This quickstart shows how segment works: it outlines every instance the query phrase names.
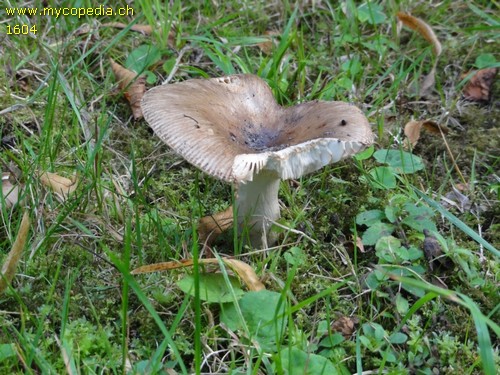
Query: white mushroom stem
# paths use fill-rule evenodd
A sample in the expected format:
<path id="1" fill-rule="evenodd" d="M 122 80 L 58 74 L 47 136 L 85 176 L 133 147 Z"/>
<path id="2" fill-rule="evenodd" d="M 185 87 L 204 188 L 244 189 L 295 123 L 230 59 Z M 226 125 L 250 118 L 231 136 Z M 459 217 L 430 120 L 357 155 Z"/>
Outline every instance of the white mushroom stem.
<path id="1" fill-rule="evenodd" d="M 236 205 L 240 230 L 242 229 L 245 234 L 244 228 L 248 228 L 250 238 L 250 242 L 254 245 L 261 245 L 266 244 L 268 231 L 271 225 L 272 221 L 276 221 L 280 216 L 280 211 L 278 199 L 278 195 L 280 179 L 275 172 L 263 171 L 254 175 L 252 180 L 240 183 L 238 187 L 236 201 Z"/>

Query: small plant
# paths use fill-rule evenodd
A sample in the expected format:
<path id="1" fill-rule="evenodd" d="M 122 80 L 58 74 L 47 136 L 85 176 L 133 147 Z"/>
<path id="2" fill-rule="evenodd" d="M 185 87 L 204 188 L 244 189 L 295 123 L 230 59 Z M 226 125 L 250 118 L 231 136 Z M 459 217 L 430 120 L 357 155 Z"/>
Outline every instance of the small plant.
<path id="1" fill-rule="evenodd" d="M 383 362 L 397 363 L 398 359 L 398 354 L 394 349 L 394 345 L 405 344 L 408 338 L 406 334 L 399 332 L 394 332 L 390 334 L 379 324 L 375 323 L 366 323 L 362 325 L 362 334 L 358 337 L 364 347 L 373 353 L 374 352 L 378 353 Z"/>
<path id="2" fill-rule="evenodd" d="M 424 229 L 432 231 L 438 230 L 433 220 L 434 216 L 433 210 L 424 206 L 418 206 L 410 202 L 408 196 L 400 194 L 395 194 L 389 201 L 384 210 L 376 209 L 363 212 L 357 215 L 356 220 L 356 224 L 368 227 L 362 234 L 362 240 L 364 245 L 373 246 L 384 237 L 390 236 L 395 233 L 407 244 L 409 240 L 405 231 L 412 230 L 422 233 Z"/>

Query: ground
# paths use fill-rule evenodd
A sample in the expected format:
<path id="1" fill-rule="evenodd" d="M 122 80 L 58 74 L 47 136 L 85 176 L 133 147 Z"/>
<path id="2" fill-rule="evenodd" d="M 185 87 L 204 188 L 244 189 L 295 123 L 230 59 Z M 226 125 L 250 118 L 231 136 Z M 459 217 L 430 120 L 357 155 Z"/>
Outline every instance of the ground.
<path id="1" fill-rule="evenodd" d="M 4 264 L 16 240 L 24 211 L 30 215 L 29 233 L 13 279 L 0 295 L 0 373 L 235 373 L 348 374 L 359 372 L 410 374 L 495 373 L 499 363 L 498 250 L 500 243 L 500 164 L 499 83 L 485 86 L 487 101 L 466 99 L 465 84 L 480 68 L 498 68 L 498 5 L 488 1 L 425 1 L 333 2 L 322 1 L 276 2 L 235 1 L 194 3 L 130 1 L 134 15 L 12 15 L 10 8 L 48 8 L 46 2 L 32 1 L 16 4 L 9 0 L 0 11 L 0 119 L 2 187 L 10 183 L 22 190 L 12 205 L 1 199 L 0 262 Z M 267 289 L 255 293 L 228 267 L 209 265 L 131 276 L 136 266 L 186 259 L 203 252 L 195 237 L 198 218 L 227 209 L 234 193 L 229 184 L 209 177 L 164 145 L 141 118 L 136 118 L 109 60 L 144 76 L 147 89 L 160 84 L 239 73 L 254 73 L 267 80 L 279 104 L 287 106 L 310 100 L 343 100 L 362 108 L 377 136 L 376 143 L 362 155 L 324 168 L 300 179 L 280 183 L 281 219 L 275 229 L 277 243 L 265 251 L 245 245 L 232 230 L 212 245 L 213 256 L 234 256 L 250 265 Z M 428 23 L 443 47 L 440 55 L 423 25 L 413 29 L 398 22 L 397 12 L 406 12 Z M 112 1 L 57 2 L 50 8 L 77 12 L 72 7 L 119 10 Z M 403 131 L 410 120 L 435 122 L 434 132 L 425 129 L 411 148 Z M 43 181 L 44 171 L 78 182 L 69 197 Z M 435 83 L 422 93 L 422 84 L 435 65 Z M 132 23 L 152 27 L 133 32 Z"/>

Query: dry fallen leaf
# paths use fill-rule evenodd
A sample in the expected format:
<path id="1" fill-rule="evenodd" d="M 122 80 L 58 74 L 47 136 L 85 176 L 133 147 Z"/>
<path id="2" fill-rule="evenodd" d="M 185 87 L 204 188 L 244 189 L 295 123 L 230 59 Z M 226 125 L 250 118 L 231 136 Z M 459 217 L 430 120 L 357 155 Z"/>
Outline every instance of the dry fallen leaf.
<path id="1" fill-rule="evenodd" d="M 437 58 L 442 52 L 442 47 L 432 28 L 422 20 L 404 12 L 398 12 L 397 17 L 404 25 L 417 32 L 429 42 L 432 46 L 434 55 L 436 56 L 433 66 L 430 72 L 424 77 L 419 85 L 418 93 L 420 97 L 428 96 L 434 88 L 437 63 Z"/>
<path id="2" fill-rule="evenodd" d="M 264 290 L 266 288 L 259 279 L 254 270 L 251 266 L 242 261 L 234 259 L 223 259 L 224 263 L 231 267 L 234 272 L 236 272 L 246 285 L 249 290 L 254 291 Z"/>
<path id="3" fill-rule="evenodd" d="M 57 194 L 63 199 L 67 199 L 76 189 L 78 185 L 77 179 L 75 175 L 72 179 L 65 178 L 54 173 L 48 172 L 42 172 L 39 177 L 42 184 L 50 189 Z"/>
<path id="4" fill-rule="evenodd" d="M 406 137 L 406 142 L 405 146 L 409 146 L 414 147 L 417 143 L 420 137 L 420 134 L 422 126 L 422 122 L 413 120 L 407 123 L 404 128 L 404 133 Z"/>
<path id="5" fill-rule="evenodd" d="M 10 208 L 19 202 L 20 194 L 20 189 L 19 185 L 15 184 L 12 180 L 10 173 L 2 173 L 2 194 L 4 200 L 0 199 L 0 210 L 4 201 L 5 201 L 5 206 L 7 209 Z"/>
<path id="6" fill-rule="evenodd" d="M 424 21 L 409 14 L 401 12 L 398 12 L 397 15 L 398 18 L 404 25 L 417 32 L 428 41 L 432 45 L 433 51 L 436 57 L 440 55 L 442 51 L 441 43 L 440 43 L 431 27 L 426 23 Z"/>
<path id="7" fill-rule="evenodd" d="M 264 54 L 269 55 L 271 54 L 276 44 L 276 36 L 280 35 L 280 33 L 276 31 L 266 31 L 264 36 L 268 37 L 268 40 L 264 42 L 258 43 L 257 45 Z"/>
<path id="8" fill-rule="evenodd" d="M 430 120 L 425 120 L 423 121 L 422 122 L 422 127 L 427 131 L 433 134 L 439 134 L 443 133 L 444 134 L 448 134 L 449 130 L 446 126 L 442 125 Z"/>
<path id="9" fill-rule="evenodd" d="M 359 321 L 357 318 L 353 318 L 345 316 L 341 316 L 335 321 L 331 324 L 331 331 L 341 333 L 344 338 L 348 339 L 354 332 Z"/>
<path id="10" fill-rule="evenodd" d="M 111 66 L 119 85 L 130 105 L 135 120 L 142 118 L 141 100 L 146 90 L 145 84 L 146 80 L 145 76 L 138 76 L 136 73 L 125 68 L 111 59 L 110 60 Z"/>
<path id="11" fill-rule="evenodd" d="M 409 146 L 414 147 L 417 143 L 420 137 L 421 130 L 422 128 L 428 131 L 433 134 L 441 134 L 442 131 L 445 134 L 447 134 L 449 129 L 444 126 L 442 126 L 437 123 L 433 121 L 429 120 L 418 121 L 412 120 L 407 123 L 404 128 L 404 133 L 406 137 L 405 143 L 405 147 L 409 149 Z"/>
<path id="12" fill-rule="evenodd" d="M 203 217 L 199 220 L 198 229 L 198 237 L 200 243 L 205 243 L 209 245 L 214 242 L 217 237 L 222 233 L 228 229 L 233 226 L 233 210 L 232 205 L 225 210 L 215 214 Z"/>
<path id="13" fill-rule="evenodd" d="M 141 33 L 145 35 L 149 35 L 151 34 L 153 30 L 151 26 L 149 25 L 133 24 L 130 28 L 131 31 L 135 31 Z M 128 25 L 124 23 L 118 22 L 108 22 L 110 23 L 105 23 L 101 25 L 104 27 L 112 27 L 120 29 L 124 29 L 128 27 Z"/>
<path id="14" fill-rule="evenodd" d="M 222 258 L 222 261 L 234 271 L 243 281 L 249 290 L 254 291 L 263 290 L 265 287 L 258 278 L 254 270 L 247 264 L 241 261 L 233 259 Z M 158 271 L 169 270 L 186 267 L 193 265 L 193 259 L 185 259 L 187 260 L 164 262 L 148 265 L 137 268 L 131 271 L 131 274 L 138 274 L 156 272 Z M 199 259 L 198 264 L 219 264 L 218 259 L 212 258 L 207 259 Z"/>
<path id="15" fill-rule="evenodd" d="M 0 295 L 4 291 L 11 282 L 14 276 L 23 250 L 27 240 L 30 223 L 29 215 L 27 210 L 23 215 L 20 227 L 17 236 L 7 257 L 2 267 L 0 278 Z"/>
<path id="16" fill-rule="evenodd" d="M 473 101 L 480 101 L 489 102 L 491 98 L 491 88 L 495 79 L 497 72 L 497 68 L 486 68 L 488 69 L 483 69 L 476 72 L 465 86 L 463 90 L 463 94 L 466 99 Z"/>
<path id="17" fill-rule="evenodd" d="M 358 236 L 356 236 L 356 239 L 355 244 L 357 248 L 358 248 L 361 253 L 365 253 L 364 245 L 362 241 L 362 238 Z"/>

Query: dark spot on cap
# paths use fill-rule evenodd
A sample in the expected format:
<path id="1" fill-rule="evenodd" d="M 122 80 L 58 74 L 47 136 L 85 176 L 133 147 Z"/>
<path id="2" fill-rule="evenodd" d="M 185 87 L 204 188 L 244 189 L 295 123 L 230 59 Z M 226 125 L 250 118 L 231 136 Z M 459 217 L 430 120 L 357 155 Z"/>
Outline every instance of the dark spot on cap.
<path id="1" fill-rule="evenodd" d="M 194 118 L 188 115 L 184 114 L 184 117 L 186 117 L 194 121 L 194 124 L 195 128 L 200 129 L 199 122 Z"/>
<path id="2" fill-rule="evenodd" d="M 343 119 L 342 119 L 340 123 L 341 126 L 343 126 L 347 125 L 347 121 Z"/>

